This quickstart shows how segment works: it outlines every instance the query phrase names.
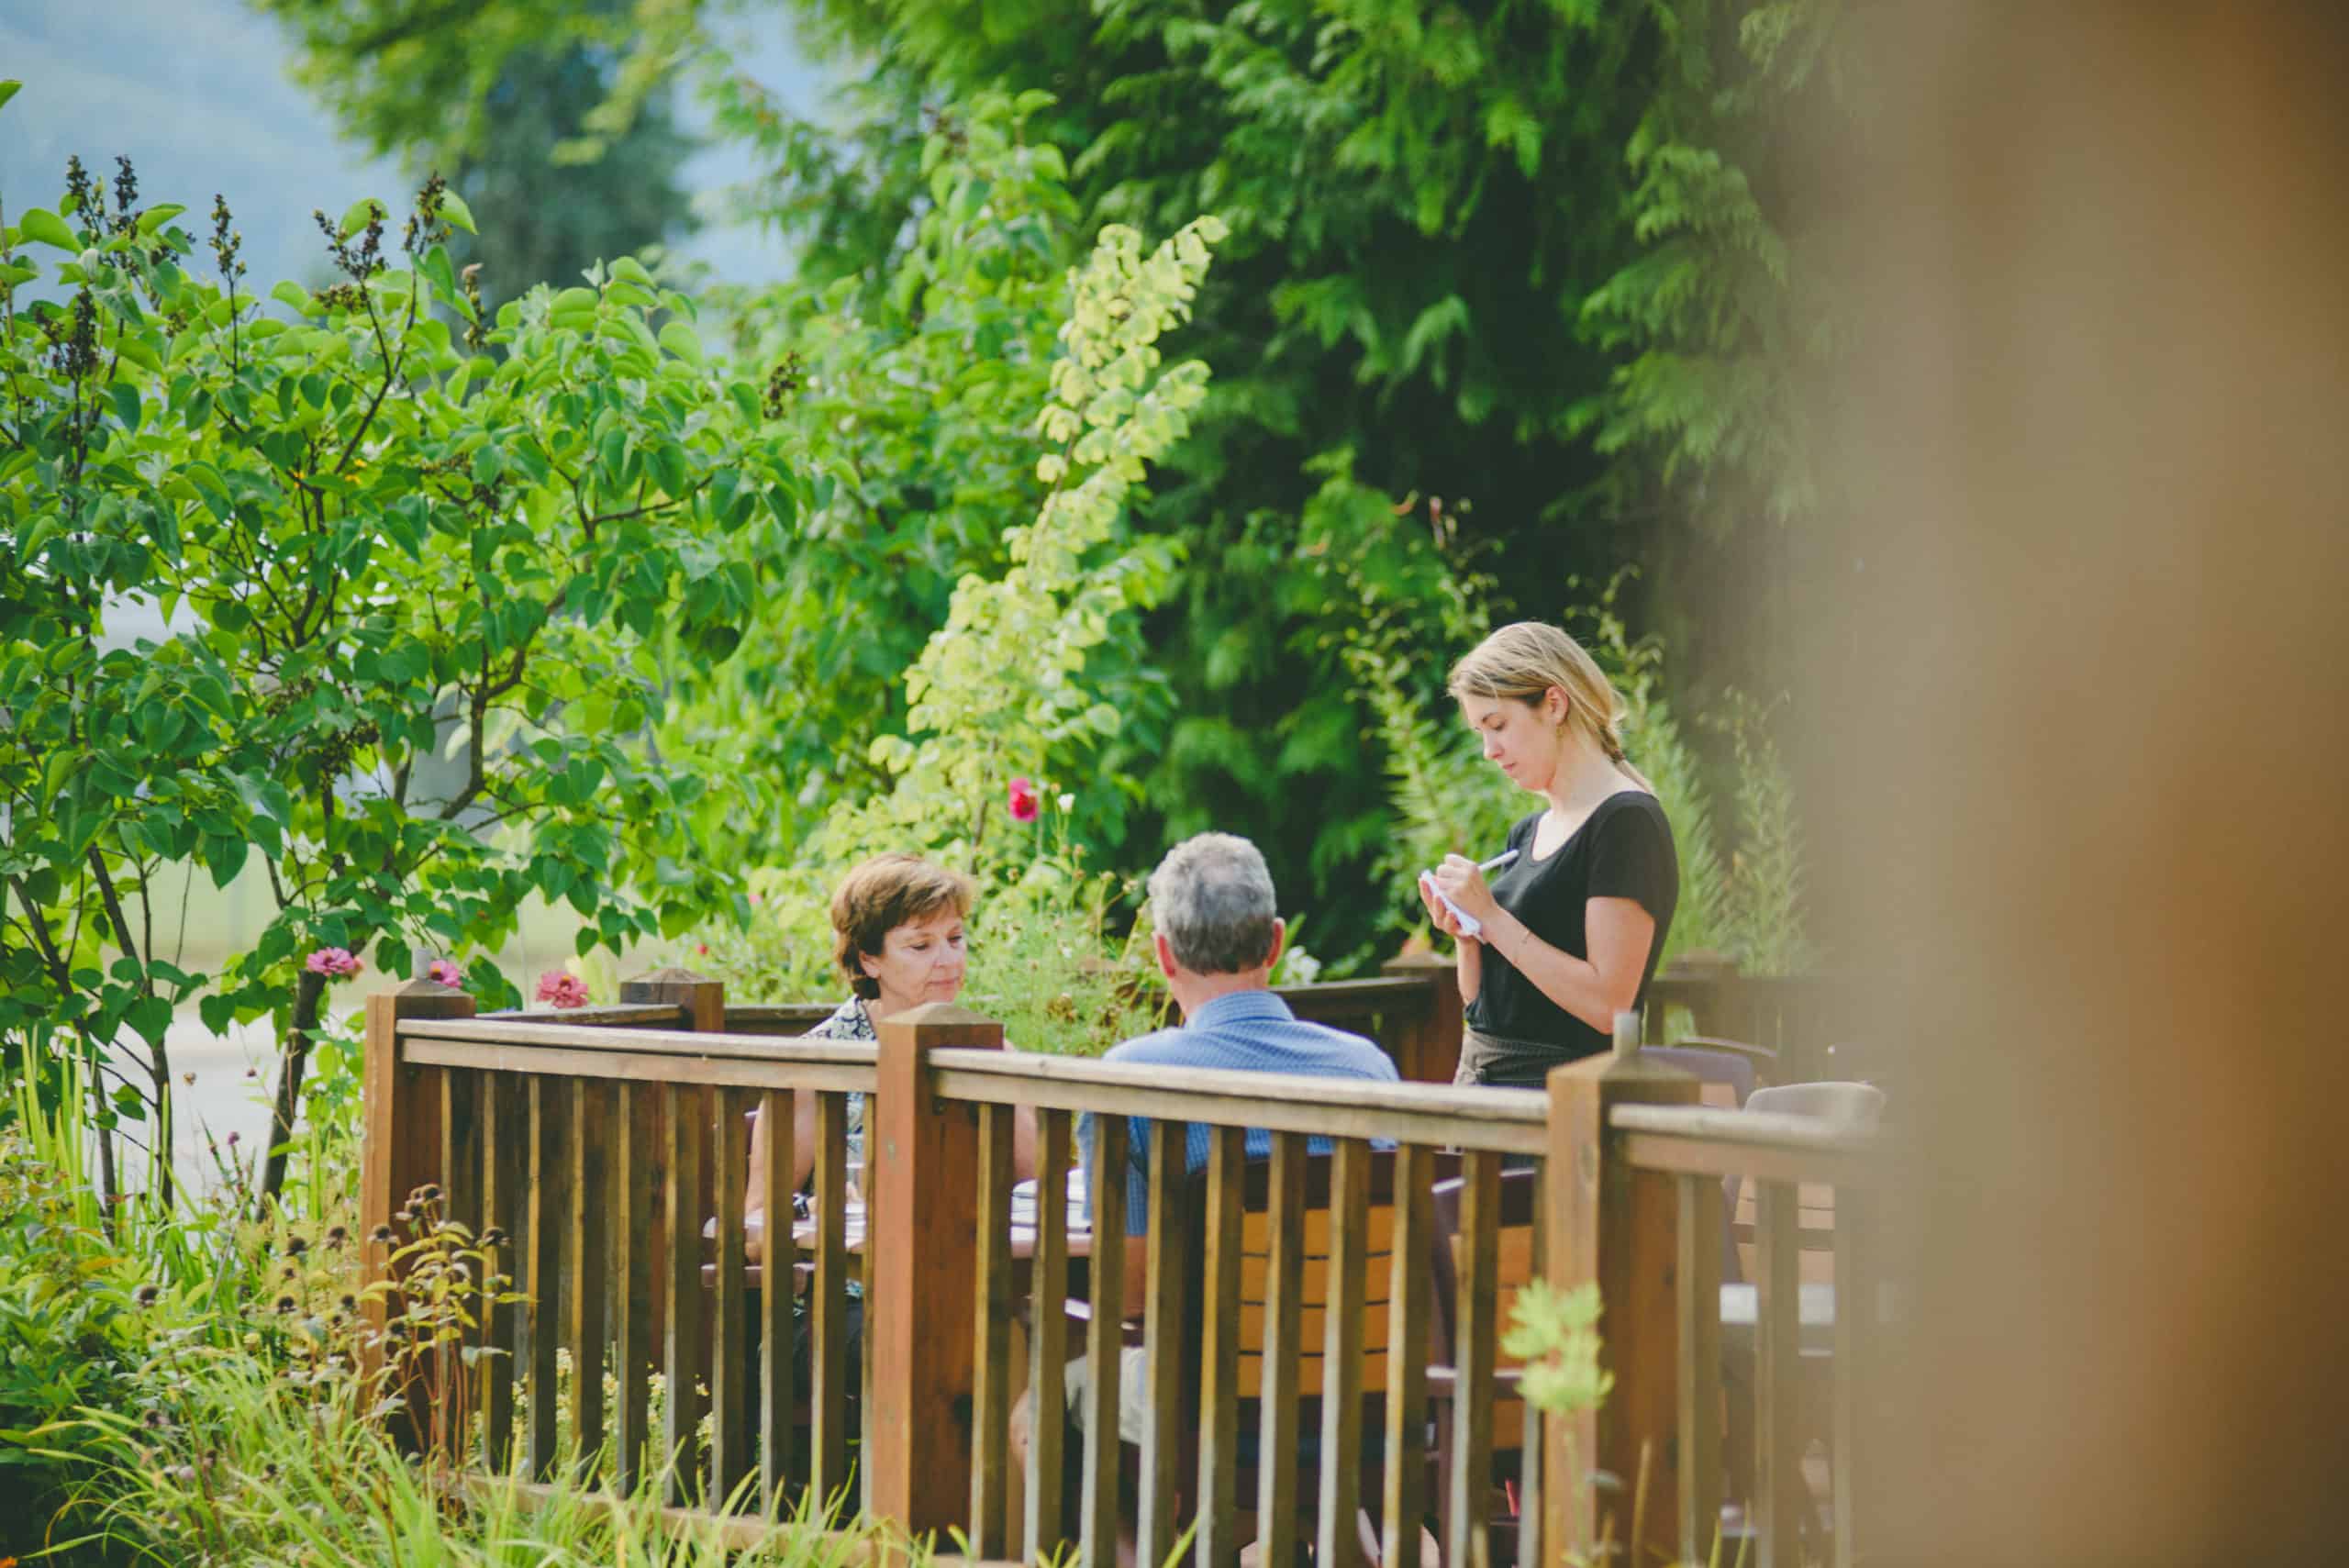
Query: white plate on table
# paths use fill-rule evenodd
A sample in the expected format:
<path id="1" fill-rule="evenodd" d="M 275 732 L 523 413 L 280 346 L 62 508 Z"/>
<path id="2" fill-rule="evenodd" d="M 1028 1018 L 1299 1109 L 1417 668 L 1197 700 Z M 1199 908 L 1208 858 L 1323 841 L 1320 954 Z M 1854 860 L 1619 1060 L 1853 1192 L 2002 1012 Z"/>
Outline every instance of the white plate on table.
<path id="1" fill-rule="evenodd" d="M 1073 1167 L 1066 1175 L 1066 1225 L 1069 1231 L 1084 1231 L 1089 1228 L 1089 1207 L 1082 1172 Z M 1036 1183 L 1031 1179 L 1015 1183 L 1011 1196 L 1011 1222 L 1017 1228 L 1034 1229 L 1036 1221 Z"/>

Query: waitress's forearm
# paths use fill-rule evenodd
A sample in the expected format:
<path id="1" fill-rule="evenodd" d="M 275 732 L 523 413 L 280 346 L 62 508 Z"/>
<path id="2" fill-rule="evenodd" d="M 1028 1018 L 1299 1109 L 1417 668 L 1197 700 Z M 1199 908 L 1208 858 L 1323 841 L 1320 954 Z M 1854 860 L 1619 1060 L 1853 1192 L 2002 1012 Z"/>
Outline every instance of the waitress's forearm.
<path id="1" fill-rule="evenodd" d="M 1541 940 L 1513 914 L 1499 908 L 1486 923 L 1485 939 L 1548 999 L 1594 1029 L 1610 1030 L 1618 1006 L 1629 1006 L 1631 999 L 1612 997 L 1598 966 L 1585 959 L 1577 958 Z"/>
<path id="2" fill-rule="evenodd" d="M 1463 937 L 1456 940 L 1456 973 L 1457 985 L 1464 1006 L 1475 1002 L 1481 990 L 1481 961 L 1482 944 L 1478 940 Z"/>

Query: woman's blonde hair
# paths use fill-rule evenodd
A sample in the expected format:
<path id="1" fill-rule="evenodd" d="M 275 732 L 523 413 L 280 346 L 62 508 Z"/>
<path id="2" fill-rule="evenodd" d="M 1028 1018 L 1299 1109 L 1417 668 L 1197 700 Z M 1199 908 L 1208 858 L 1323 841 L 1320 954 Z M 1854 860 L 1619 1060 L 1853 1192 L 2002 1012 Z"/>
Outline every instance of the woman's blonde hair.
<path id="1" fill-rule="evenodd" d="M 1611 761 L 1645 787 L 1647 783 L 1628 762 L 1620 733 L 1624 706 L 1609 679 L 1589 653 L 1563 629 L 1544 622 L 1520 621 L 1496 629 L 1453 667 L 1447 690 L 1457 700 L 1472 695 L 1493 701 L 1514 700 L 1538 707 L 1550 688 L 1559 688 L 1568 700 L 1568 724 L 1584 731 Z"/>

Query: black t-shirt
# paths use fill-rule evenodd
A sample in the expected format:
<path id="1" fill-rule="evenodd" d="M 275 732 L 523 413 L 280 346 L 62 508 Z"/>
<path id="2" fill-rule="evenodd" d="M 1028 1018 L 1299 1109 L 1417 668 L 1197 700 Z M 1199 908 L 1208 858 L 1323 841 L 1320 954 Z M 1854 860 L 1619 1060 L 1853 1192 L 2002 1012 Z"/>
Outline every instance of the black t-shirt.
<path id="1" fill-rule="evenodd" d="M 1677 904 L 1678 870 L 1672 831 L 1659 802 L 1648 792 L 1628 788 L 1603 800 L 1573 835 L 1544 860 L 1535 861 L 1532 849 L 1539 811 L 1513 825 L 1505 847 L 1520 851 L 1519 858 L 1488 879 L 1496 899 L 1542 941 L 1577 958 L 1586 958 L 1586 906 L 1592 897 L 1632 898 L 1650 913 L 1656 924 L 1635 1006 L 1643 1002 Z M 1561 1062 L 1575 1060 L 1611 1048 L 1610 1035 L 1576 1018 L 1543 994 L 1491 944 L 1482 949 L 1479 993 L 1466 1009 L 1467 1026 L 1491 1037 L 1558 1045 Z"/>

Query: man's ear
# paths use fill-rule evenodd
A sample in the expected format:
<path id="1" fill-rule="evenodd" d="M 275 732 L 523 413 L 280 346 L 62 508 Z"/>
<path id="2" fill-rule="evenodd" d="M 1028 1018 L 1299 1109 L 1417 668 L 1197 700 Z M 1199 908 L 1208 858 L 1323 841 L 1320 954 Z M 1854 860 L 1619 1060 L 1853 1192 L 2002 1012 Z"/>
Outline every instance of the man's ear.
<path id="1" fill-rule="evenodd" d="M 1277 964 L 1285 948 L 1286 929 L 1285 922 L 1276 917 L 1274 923 L 1272 939 L 1263 965 L 1268 972 Z"/>
<path id="2" fill-rule="evenodd" d="M 1165 977 L 1172 979 L 1177 973 L 1177 966 L 1170 942 L 1163 932 L 1153 932 L 1153 946 L 1159 967 Z"/>

